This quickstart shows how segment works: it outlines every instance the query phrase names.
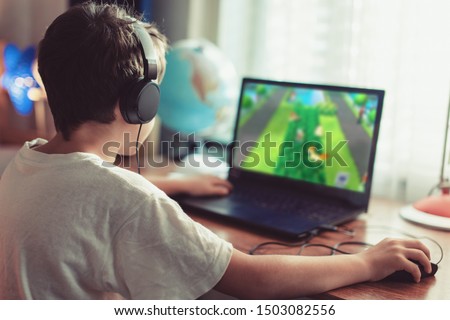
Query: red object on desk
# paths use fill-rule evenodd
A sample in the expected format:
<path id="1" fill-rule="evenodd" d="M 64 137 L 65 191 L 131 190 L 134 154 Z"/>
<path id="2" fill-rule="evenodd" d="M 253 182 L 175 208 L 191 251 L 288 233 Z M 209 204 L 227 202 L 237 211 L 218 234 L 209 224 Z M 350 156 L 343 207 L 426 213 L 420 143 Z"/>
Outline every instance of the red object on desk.
<path id="1" fill-rule="evenodd" d="M 443 194 L 438 196 L 431 196 L 424 199 L 418 201 L 413 205 L 416 209 L 429 214 L 450 218 L 450 194 Z"/>

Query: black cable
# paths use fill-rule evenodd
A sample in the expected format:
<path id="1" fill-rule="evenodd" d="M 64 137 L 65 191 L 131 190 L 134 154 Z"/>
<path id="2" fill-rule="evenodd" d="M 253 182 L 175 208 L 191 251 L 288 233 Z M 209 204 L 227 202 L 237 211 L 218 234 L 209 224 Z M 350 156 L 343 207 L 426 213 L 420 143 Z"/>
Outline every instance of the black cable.
<path id="1" fill-rule="evenodd" d="M 267 245 L 275 245 L 287 247 L 301 247 L 297 255 L 301 255 L 303 251 L 306 247 L 323 247 L 331 250 L 331 255 L 334 255 L 336 252 L 344 254 L 350 254 L 350 253 L 339 249 L 340 246 L 347 245 L 356 245 L 369 247 L 374 246 L 369 243 L 357 241 L 348 241 L 340 242 L 332 246 L 320 244 L 309 243 L 314 237 L 318 235 L 320 231 L 331 231 L 343 233 L 352 237 L 355 235 L 356 229 L 364 228 L 365 230 L 370 229 L 378 229 L 385 231 L 395 232 L 407 237 L 418 240 L 425 239 L 431 241 L 439 248 L 441 256 L 436 265 L 437 265 L 442 261 L 444 254 L 442 246 L 435 240 L 427 236 L 419 237 L 394 228 L 385 226 L 363 226 L 350 229 L 343 227 L 339 227 L 328 225 L 324 225 L 314 230 L 305 235 L 305 239 L 303 241 L 292 243 L 273 241 L 263 242 L 250 249 L 248 253 L 252 256 L 258 250 Z"/>
<path id="2" fill-rule="evenodd" d="M 139 138 L 142 126 L 142 124 L 140 124 L 136 140 L 136 154 L 135 152 L 137 163 L 137 173 L 140 174 L 140 166 L 139 149 Z"/>
<path id="3" fill-rule="evenodd" d="M 369 247 L 367 246 L 374 246 L 370 244 L 365 242 L 355 241 L 346 241 L 344 242 L 340 242 L 333 246 L 331 246 L 323 244 L 319 244 L 307 243 L 301 246 L 301 248 L 297 255 L 301 255 L 303 251 L 304 248 L 311 247 L 321 247 L 326 248 L 331 250 L 331 254 L 329 255 L 333 255 L 337 252 L 338 252 L 342 254 L 351 254 L 350 252 L 344 251 L 338 248 L 343 245 L 356 245 Z"/>
<path id="4" fill-rule="evenodd" d="M 308 233 L 304 237 L 305 239 L 299 242 L 289 243 L 286 242 L 272 241 L 265 242 L 258 244 L 249 250 L 248 253 L 251 255 L 255 254 L 255 252 L 265 246 L 271 245 L 275 245 L 287 247 L 300 247 L 308 243 L 312 238 L 316 236 L 322 231 L 329 231 L 341 233 L 353 237 L 354 235 L 354 231 L 344 227 L 339 227 L 331 225 L 323 225 L 315 229 Z"/>
<path id="5" fill-rule="evenodd" d="M 337 249 L 341 246 L 346 245 L 354 245 L 359 246 L 372 247 L 373 245 L 369 243 L 358 241 L 346 241 L 338 243 L 333 246 L 333 250 L 331 254 L 332 255 L 334 255 L 336 251 L 337 252 L 343 253 Z"/>
<path id="6" fill-rule="evenodd" d="M 299 242 L 290 243 L 286 242 L 272 241 L 265 242 L 258 244 L 252 248 L 248 251 L 248 254 L 253 255 L 254 255 L 256 251 L 266 246 L 270 245 L 274 245 L 288 247 L 298 247 L 304 245 L 304 244 L 309 242 L 312 238 L 316 236 L 318 232 L 314 230 L 305 235 L 304 237 L 305 239 Z"/>
<path id="7" fill-rule="evenodd" d="M 438 247 L 440 251 L 440 255 L 441 255 L 439 259 L 435 264 L 438 265 L 442 261 L 444 256 L 444 252 L 442 246 L 435 240 L 431 238 L 425 236 L 423 237 L 416 237 L 417 240 L 425 239 L 430 241 L 434 243 Z"/>

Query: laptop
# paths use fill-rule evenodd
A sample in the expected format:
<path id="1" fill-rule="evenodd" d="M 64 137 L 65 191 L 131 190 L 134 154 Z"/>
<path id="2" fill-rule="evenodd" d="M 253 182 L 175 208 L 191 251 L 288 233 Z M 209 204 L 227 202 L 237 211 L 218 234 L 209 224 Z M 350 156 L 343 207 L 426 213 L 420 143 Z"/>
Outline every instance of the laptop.
<path id="1" fill-rule="evenodd" d="M 260 230 L 291 238 L 298 238 L 322 226 L 334 226 L 353 219 L 368 209 L 376 147 L 384 95 L 382 90 L 368 89 L 244 78 L 242 83 L 232 148 L 228 160 L 230 164 L 228 179 L 235 187 L 227 197 L 181 197 L 177 199 L 186 210 L 192 210 L 229 219 L 240 225 L 250 226 Z"/>

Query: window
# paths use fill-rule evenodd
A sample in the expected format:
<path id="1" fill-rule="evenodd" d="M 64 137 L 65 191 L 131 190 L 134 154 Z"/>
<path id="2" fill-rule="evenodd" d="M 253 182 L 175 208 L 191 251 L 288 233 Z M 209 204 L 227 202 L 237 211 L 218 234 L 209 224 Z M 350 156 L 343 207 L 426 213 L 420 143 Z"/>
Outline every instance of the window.
<path id="1" fill-rule="evenodd" d="M 387 196 L 407 201 L 411 201 L 424 197 L 432 186 L 438 182 L 444 142 L 445 119 L 448 106 L 450 82 L 450 2 L 445 0 L 338 0 L 227 0 L 220 3 L 218 44 L 235 64 L 240 75 L 303 82 L 309 82 L 384 89 L 386 93 L 374 174 L 373 194 Z"/>

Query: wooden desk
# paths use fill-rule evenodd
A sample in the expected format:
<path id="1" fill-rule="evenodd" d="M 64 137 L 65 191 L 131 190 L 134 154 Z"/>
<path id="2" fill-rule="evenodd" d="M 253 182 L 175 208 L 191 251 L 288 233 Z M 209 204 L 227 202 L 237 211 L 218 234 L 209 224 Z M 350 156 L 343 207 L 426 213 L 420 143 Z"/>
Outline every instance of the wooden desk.
<path id="1" fill-rule="evenodd" d="M 361 215 L 359 219 L 346 224 L 345 226 L 351 229 L 355 229 L 356 233 L 353 238 L 347 235 L 330 232 L 325 232 L 314 238 L 310 243 L 321 243 L 331 245 L 344 241 L 362 241 L 374 244 L 386 237 L 398 237 L 405 238 L 398 230 L 418 237 L 427 236 L 437 241 L 442 247 L 445 255 L 439 265 L 439 270 L 434 277 L 423 279 L 420 284 L 383 281 L 372 283 L 362 283 L 330 291 L 310 298 L 315 299 L 405 299 L 415 300 L 428 299 L 434 300 L 443 299 L 450 299 L 450 232 L 431 230 L 410 223 L 399 217 L 398 211 L 402 204 L 390 200 L 373 199 L 368 214 Z M 248 228 L 240 227 L 232 223 L 191 213 L 190 216 L 195 220 L 206 226 L 221 237 L 232 243 L 236 249 L 247 252 L 257 244 L 271 240 L 284 240 L 282 239 L 270 238 L 252 231 Z M 296 254 L 300 249 L 287 249 L 279 247 L 271 247 L 263 252 L 275 254 Z M 423 240 L 431 250 L 433 263 L 440 259 L 440 252 L 437 246 L 431 242 Z M 329 254 L 330 251 L 322 248 L 306 248 L 302 254 L 311 255 Z"/>

